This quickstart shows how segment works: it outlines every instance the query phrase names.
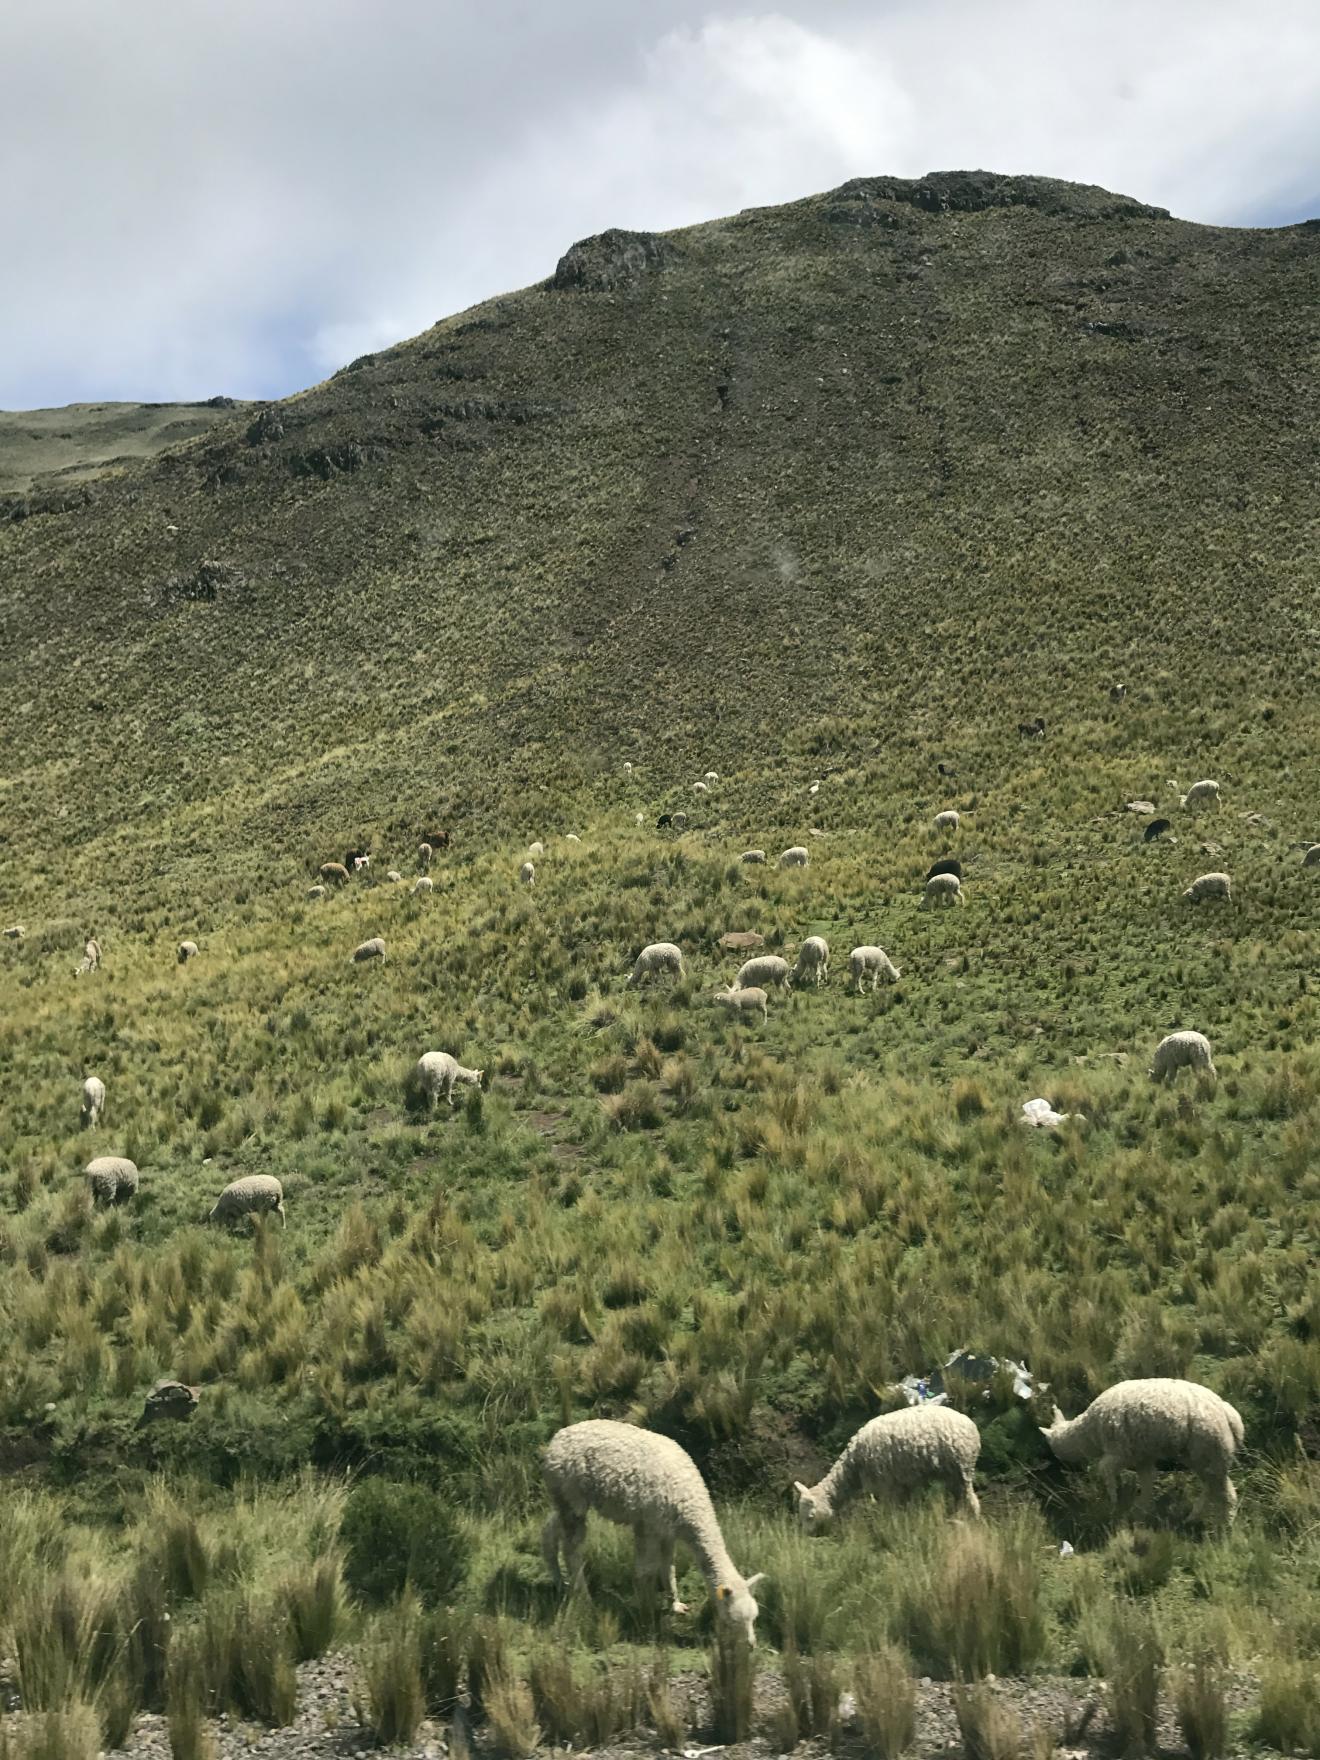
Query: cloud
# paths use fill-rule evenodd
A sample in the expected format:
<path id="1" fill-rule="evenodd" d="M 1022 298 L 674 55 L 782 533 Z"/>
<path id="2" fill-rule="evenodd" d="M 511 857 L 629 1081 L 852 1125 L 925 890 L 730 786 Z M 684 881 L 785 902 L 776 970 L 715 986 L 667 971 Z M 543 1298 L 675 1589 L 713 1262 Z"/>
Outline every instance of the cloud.
<path id="1" fill-rule="evenodd" d="M 664 228 L 798 197 L 862 174 L 980 166 L 1102 183 L 1207 223 L 1303 217 L 1320 181 L 1320 11 L 1307 0 L 1110 0 L 1102 7 L 1037 0 L 798 0 L 774 12 L 681 0 L 653 9 L 619 0 L 484 0 L 192 0 L 181 8 L 156 0 L 16 0 L 0 74 L 0 152 L 7 195 L 6 272 L 0 279 L 0 406 L 19 407 L 77 399 L 281 394 L 475 301 L 544 276 L 573 240 L 612 224 Z"/>

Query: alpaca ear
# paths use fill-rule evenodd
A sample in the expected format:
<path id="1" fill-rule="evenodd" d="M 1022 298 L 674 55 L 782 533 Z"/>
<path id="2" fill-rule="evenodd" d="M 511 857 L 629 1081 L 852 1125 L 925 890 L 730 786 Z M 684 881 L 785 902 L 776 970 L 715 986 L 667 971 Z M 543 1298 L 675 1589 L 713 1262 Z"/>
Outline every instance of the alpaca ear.
<path id="1" fill-rule="evenodd" d="M 746 1585 L 749 1590 L 764 1580 L 764 1573 L 758 1572 L 746 1580 Z"/>
<path id="2" fill-rule="evenodd" d="M 799 1481 L 794 1481 L 794 1490 L 800 1495 L 807 1495 L 809 1488 Z"/>

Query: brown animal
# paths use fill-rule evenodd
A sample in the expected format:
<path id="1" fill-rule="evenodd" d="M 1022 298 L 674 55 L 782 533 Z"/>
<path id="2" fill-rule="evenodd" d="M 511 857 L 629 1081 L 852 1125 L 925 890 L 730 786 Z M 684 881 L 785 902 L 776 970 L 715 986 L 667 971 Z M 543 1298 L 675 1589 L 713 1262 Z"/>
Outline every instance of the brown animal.
<path id="1" fill-rule="evenodd" d="M 448 830 L 437 830 L 423 833 L 419 841 L 430 844 L 433 851 L 437 851 L 448 848 L 450 841 L 450 834 Z"/>
<path id="2" fill-rule="evenodd" d="M 324 882 L 339 885 L 347 883 L 349 876 L 349 870 L 345 865 L 337 862 L 328 862 L 321 865 L 318 871 L 320 879 Z"/>

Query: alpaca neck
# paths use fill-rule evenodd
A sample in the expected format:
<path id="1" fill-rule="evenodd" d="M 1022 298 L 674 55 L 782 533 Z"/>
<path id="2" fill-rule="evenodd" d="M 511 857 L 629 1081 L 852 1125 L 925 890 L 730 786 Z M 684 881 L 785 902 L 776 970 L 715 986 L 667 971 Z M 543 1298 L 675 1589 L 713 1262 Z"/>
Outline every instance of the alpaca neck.
<path id="1" fill-rule="evenodd" d="M 856 1437 L 846 1447 L 830 1470 L 815 1489 L 831 1512 L 838 1513 L 857 1492 L 859 1477 L 856 1448 Z"/>
<path id="2" fill-rule="evenodd" d="M 729 1555 L 712 1508 L 706 1522 L 699 1525 L 684 1521 L 678 1529 L 679 1536 L 688 1546 L 696 1558 L 708 1586 L 712 1591 L 721 1584 L 735 1589 L 743 1585 L 743 1579 Z"/>

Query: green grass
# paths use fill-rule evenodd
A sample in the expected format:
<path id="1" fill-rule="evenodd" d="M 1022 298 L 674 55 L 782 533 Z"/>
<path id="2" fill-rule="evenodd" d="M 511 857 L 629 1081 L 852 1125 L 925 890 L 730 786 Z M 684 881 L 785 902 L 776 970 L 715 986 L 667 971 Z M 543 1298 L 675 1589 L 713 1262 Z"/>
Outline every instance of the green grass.
<path id="1" fill-rule="evenodd" d="M 340 1598 L 338 1517 L 292 1476 L 380 1475 L 438 1491 L 455 1520 L 453 1619 L 484 1624 L 511 1753 L 534 1722 L 525 1671 L 555 1642 L 640 1667 L 660 1643 L 698 1667 L 712 1636 L 703 1585 L 686 1569 L 686 1623 L 637 1609 L 627 1535 L 592 1533 L 593 1602 L 561 1608 L 540 1563 L 538 1449 L 558 1424 L 590 1414 L 627 1417 L 679 1436 L 710 1478 L 738 1564 L 766 1572 L 761 1632 L 812 1670 L 904 1649 L 929 1673 L 1104 1668 L 1116 1609 L 1141 1598 L 1172 1669 L 1205 1655 L 1286 1672 L 1320 1655 L 1317 898 L 1294 843 L 1314 831 L 1310 501 L 1315 258 L 1298 234 L 1203 230 L 1051 185 L 1020 206 L 933 214 L 874 188 L 692 229 L 662 272 L 612 293 L 529 290 L 445 324 L 251 423 L 248 411 L 149 465 L 102 478 L 85 506 L 0 527 L 0 913 L 29 934 L 0 944 L 0 1251 L 1 1545 L 40 1602 L 76 1560 L 125 1596 L 166 1531 L 168 1593 L 229 1630 L 240 1613 L 282 1633 L 263 1680 L 203 1681 L 183 1650 L 171 1700 L 160 1657 L 142 1656 L 143 1692 L 196 1748 L 202 1702 L 288 1714 L 287 1660 L 350 1634 L 372 1660 L 377 1726 L 405 1728 L 430 1690 L 418 1613 L 381 1632 Z M 1206 1532 L 1185 1478 L 1162 1478 L 1149 1531 L 1110 1511 L 1093 1476 L 1058 1467 L 1015 1401 L 981 1403 L 984 1533 L 950 1522 L 939 1501 L 857 1514 L 814 1543 L 790 1526 L 788 1486 L 817 1475 L 898 1378 L 966 1345 L 1025 1358 L 1069 1414 L 1124 1375 L 1192 1374 L 1232 1398 L 1247 1422 L 1237 1529 Z M 773 998 L 767 1025 L 734 1022 L 706 994 L 737 969 L 717 938 L 748 927 L 789 956 L 813 932 L 832 945 L 828 986 Z M 289 1226 L 203 1227 L 220 1187 L 249 1171 L 282 1178 Z M 429 1116 L 405 1105 L 405 1075 L 427 1049 L 448 1049 L 492 1078 Z M 958 806 L 967 909 L 918 911 L 937 809 Z M 1221 1080 L 1155 1090 L 1144 1074 L 1158 1038 L 1178 1026 L 1210 1035 Z M 94 1213 L 80 1175 L 91 1153 L 129 1154 L 143 1170 L 132 1204 Z M 425 900 L 383 880 L 437 824 L 455 831 Z M 145 1391 L 166 1374 L 203 1385 L 192 1420 L 137 1429 Z M 683 945 L 689 978 L 625 993 L 635 953 L 655 938 Z M 848 948 L 878 941 L 903 972 L 873 997 L 846 993 Z M 364 841 L 375 878 L 309 903 L 315 867 Z M 1039 1094 L 1087 1120 L 1054 1138 L 1019 1125 L 1021 1101 Z M 1207 868 L 1232 873 L 1235 905 L 1182 906 L 1181 889 Z M 306 1499 L 295 1549 L 256 1559 L 287 1494 Z M 809 845 L 806 873 L 740 867 L 741 848 Z M 1201 775 L 1221 780 L 1224 809 L 1193 819 L 1175 801 Z M 1142 847 L 1135 797 L 1173 817 L 1178 843 Z M 83 1074 L 106 1081 L 103 1127 L 77 1128 Z M 898 1749 L 906 1724 L 875 1702 L 871 1745 Z M 570 1695 L 613 1717 L 577 1654 Z M 83 938 L 97 933 L 103 971 L 74 980 Z M 52 1694 L 73 1712 L 99 1689 L 81 1675 Z M 531 891 L 515 878 L 531 838 L 546 841 Z M 683 804 L 692 830 L 657 836 L 654 814 Z M 354 967 L 352 947 L 380 933 L 388 960 Z M 1040 711 L 1044 743 L 1014 731 Z"/>
<path id="2" fill-rule="evenodd" d="M 0 411 L 0 497 L 28 498 L 33 490 L 39 504 L 44 496 L 55 500 L 108 469 L 145 459 L 205 432 L 237 406 L 234 399 L 221 398 L 212 402 L 149 404 L 120 403 L 71 405 L 54 409 L 16 412 Z"/>

